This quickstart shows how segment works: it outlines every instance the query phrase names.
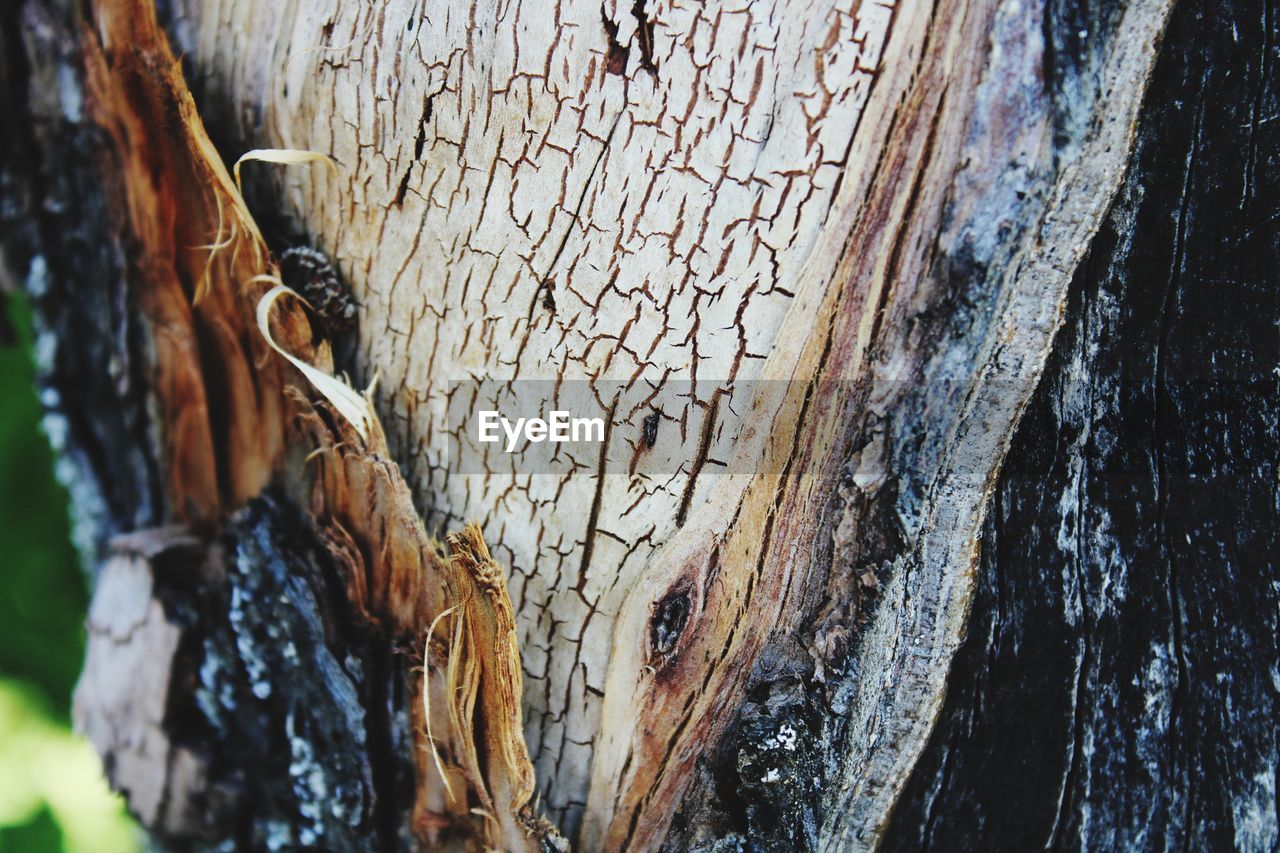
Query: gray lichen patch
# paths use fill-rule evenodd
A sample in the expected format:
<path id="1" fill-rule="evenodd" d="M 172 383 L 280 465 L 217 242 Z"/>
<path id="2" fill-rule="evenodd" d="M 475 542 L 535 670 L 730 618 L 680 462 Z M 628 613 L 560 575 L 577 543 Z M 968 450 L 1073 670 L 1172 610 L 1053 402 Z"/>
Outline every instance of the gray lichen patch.
<path id="1" fill-rule="evenodd" d="M 305 548 L 307 529 L 289 508 L 262 497 L 235 518 L 230 529 L 232 559 L 227 561 L 226 625 L 211 638 L 200 673 L 203 703 L 217 714 L 208 721 L 220 730 L 218 734 L 246 749 L 261 744 L 258 760 L 241 767 L 258 767 L 245 784 L 254 795 L 247 801 L 252 812 L 250 838 L 254 846 L 281 849 L 316 846 L 322 838 L 327 850 L 362 849 L 369 844 L 370 828 L 365 825 L 372 808 L 372 773 L 367 752 L 366 722 L 358 673 L 349 672 L 331 647 L 314 583 L 324 586 L 315 544 Z"/>

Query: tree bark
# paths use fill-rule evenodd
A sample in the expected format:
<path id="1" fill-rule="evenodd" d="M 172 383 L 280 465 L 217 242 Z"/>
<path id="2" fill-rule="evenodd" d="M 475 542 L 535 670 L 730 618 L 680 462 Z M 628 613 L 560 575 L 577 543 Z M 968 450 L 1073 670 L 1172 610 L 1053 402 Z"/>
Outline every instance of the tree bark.
<path id="1" fill-rule="evenodd" d="M 1184 1 L 1144 105 L 1170 3 L 965 2 L 526 5 L 255 3 L 238 0 L 96 0 L 83 6 L 30 0 L 4 11 L 4 107 L 24 121 L 4 138 L 7 252 L 42 316 L 45 394 L 98 585 L 76 714 L 136 811 L 161 839 L 359 850 L 465 842 L 508 849 L 796 849 L 948 845 L 976 836 L 998 846 L 1233 840 L 1245 848 L 1276 843 L 1274 699 L 1273 473 L 1218 487 L 1236 514 L 1205 515 L 1173 498 L 1190 472 L 1175 424 L 1229 422 L 1236 443 L 1202 462 L 1221 478 L 1274 446 L 1262 402 L 1239 416 L 1179 388 L 1205 357 L 1229 378 L 1270 384 L 1275 298 L 1258 295 L 1242 356 L 1178 337 L 1206 264 L 1233 239 L 1246 257 L 1218 317 L 1239 321 L 1275 250 L 1267 154 L 1274 100 L 1269 14 L 1228 48 Z M 495 384 L 552 404 L 572 388 L 605 423 L 604 442 L 545 470 L 487 455 L 477 471 L 456 469 L 467 442 L 448 405 L 489 401 Z M 287 353 L 375 386 L 367 426 L 276 354 L 255 322 L 286 247 L 314 245 L 335 261 L 359 308 L 349 340 L 292 300 L 275 302 L 269 330 Z M 1048 709 L 1058 723 L 1052 766 L 1027 780 L 1028 753 L 1004 742 Z M 1216 631 L 1237 584 L 1258 602 L 1231 633 L 1238 669 L 1215 688 Z M 249 148 L 317 150 L 337 165 L 287 167 L 233 162 Z M 1199 233 L 1189 223 L 1223 198 L 1240 212 Z M 1134 621 L 1155 609 L 1149 655 L 1127 644 Z M 1120 354 L 1148 340 L 1130 397 Z M 1166 131 L 1195 92 L 1192 142 Z M 1210 717 L 1223 700 L 1249 707 L 1244 720 Z M 1141 706 L 1148 717 L 1124 726 L 1104 714 Z M 1222 576 L 1190 568 L 1216 547 Z M 1227 81 L 1238 62 L 1250 63 L 1248 91 Z M 1143 292 L 1149 263 L 1173 272 Z M 1229 758 L 1213 745 L 1241 725 Z M 1196 776 L 1215 767 L 1213 798 Z"/>
<path id="2" fill-rule="evenodd" d="M 1188 2 L 1175 7 L 1146 100 L 1126 181 L 1071 286 L 1066 322 L 1004 466 L 986 528 L 968 640 L 956 655 L 944 710 L 894 817 L 886 847 L 895 849 L 950 848 L 975 835 L 998 838 L 1011 847 L 1169 847 L 1263 850 L 1277 845 L 1277 782 L 1280 772 L 1277 695 L 1276 443 L 1277 249 L 1275 221 L 1280 205 L 1275 173 L 1277 84 L 1274 62 L 1277 16 L 1270 5 Z"/>

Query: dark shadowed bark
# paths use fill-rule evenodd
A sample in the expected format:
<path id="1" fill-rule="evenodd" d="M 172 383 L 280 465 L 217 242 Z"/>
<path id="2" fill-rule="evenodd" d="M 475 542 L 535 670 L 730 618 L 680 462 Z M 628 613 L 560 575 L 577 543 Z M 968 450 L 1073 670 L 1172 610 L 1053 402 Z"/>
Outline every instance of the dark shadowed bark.
<path id="1" fill-rule="evenodd" d="M 1192 2 L 1176 5 L 1146 101 L 1128 175 L 1112 210 L 1073 282 L 1066 324 L 1006 461 L 987 525 L 968 640 L 956 656 L 945 710 L 895 816 L 887 845 L 894 849 L 952 849 L 986 838 L 1001 848 L 1275 849 L 1280 768 L 1280 595 L 1277 508 L 1280 397 L 1275 370 L 1280 349 L 1280 185 L 1280 92 L 1276 66 L 1280 19 L 1271 3 Z"/>

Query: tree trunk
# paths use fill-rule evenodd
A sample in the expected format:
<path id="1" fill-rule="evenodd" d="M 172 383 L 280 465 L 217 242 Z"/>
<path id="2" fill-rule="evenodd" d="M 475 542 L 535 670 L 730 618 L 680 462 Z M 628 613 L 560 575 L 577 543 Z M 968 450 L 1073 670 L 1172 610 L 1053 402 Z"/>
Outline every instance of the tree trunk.
<path id="1" fill-rule="evenodd" d="M 894 816 L 889 848 L 949 847 L 976 834 L 1002 839 L 1009 847 L 1182 846 L 1189 849 L 1275 850 L 1280 766 L 1277 604 L 1277 343 L 1277 142 L 1276 10 L 1272 5 L 1196 2 L 1175 7 L 1140 119 L 1140 129 L 1123 187 L 1072 283 L 1064 328 L 1010 450 L 983 534 L 984 545 L 967 640 L 956 655 L 944 710 Z"/>
<path id="2" fill-rule="evenodd" d="M 357 850 L 464 844 L 511 849 L 796 849 L 835 848 L 1228 843 L 1254 850 L 1277 844 L 1275 474 L 1276 235 L 1274 13 L 1177 5 L 1161 0 L 1106 4 L 982 0 L 837 3 L 374 4 L 232 0 L 28 0 L 5 9 L 3 46 L 5 253 L 38 307 L 49 433 L 60 451 L 96 588 L 76 715 L 140 818 L 162 841 Z M 491 407 L 515 418 L 562 408 L 603 422 L 601 441 L 506 450 L 474 439 L 473 412 Z M 280 165 L 237 159 L 251 149 L 311 150 L 332 159 Z M 286 361 L 279 352 L 372 389 L 367 401 Z M 319 248 L 338 272 L 296 264 L 298 246 Z M 312 297 L 273 299 L 283 279 Z"/>

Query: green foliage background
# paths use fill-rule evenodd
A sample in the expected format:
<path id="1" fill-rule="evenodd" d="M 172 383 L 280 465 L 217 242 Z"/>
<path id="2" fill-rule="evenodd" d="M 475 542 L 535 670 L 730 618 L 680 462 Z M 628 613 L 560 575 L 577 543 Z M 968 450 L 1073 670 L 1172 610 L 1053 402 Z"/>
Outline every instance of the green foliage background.
<path id="1" fill-rule="evenodd" d="M 92 749 L 70 731 L 71 694 L 80 668 L 84 643 L 83 621 L 88 599 L 86 580 L 70 538 L 67 495 L 54 476 L 54 459 L 39 425 L 41 412 L 33 382 L 32 337 L 29 313 L 21 295 L 0 295 L 19 341 L 0 347 L 0 607 L 0 851 L 119 851 L 137 849 L 137 838 L 118 798 L 109 793 Z"/>

